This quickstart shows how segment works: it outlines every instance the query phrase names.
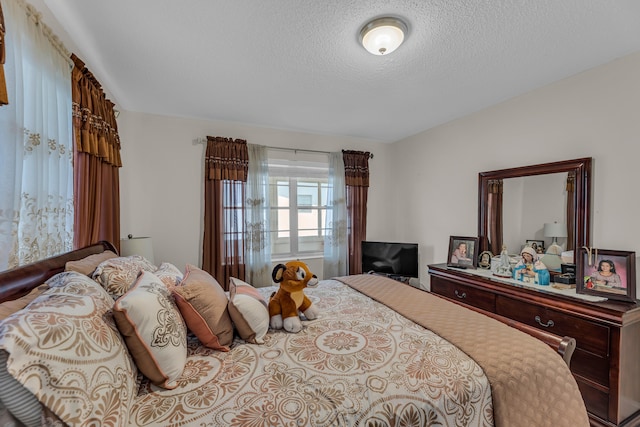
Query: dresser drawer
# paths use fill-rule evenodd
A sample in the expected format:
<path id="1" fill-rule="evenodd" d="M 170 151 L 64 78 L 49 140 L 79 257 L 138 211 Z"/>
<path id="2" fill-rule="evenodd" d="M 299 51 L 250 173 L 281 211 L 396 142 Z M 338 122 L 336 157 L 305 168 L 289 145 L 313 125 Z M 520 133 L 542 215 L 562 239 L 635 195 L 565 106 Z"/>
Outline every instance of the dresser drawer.
<path id="1" fill-rule="evenodd" d="M 595 383 L 605 387 L 609 387 L 610 359 L 598 356 L 591 352 L 585 351 L 581 349 L 576 349 L 572 357 L 570 366 L 571 370 L 574 374 L 582 377 Z"/>
<path id="2" fill-rule="evenodd" d="M 498 295 L 496 301 L 496 313 L 501 315 L 552 333 L 559 336 L 569 336 L 576 339 L 577 347 L 585 351 L 593 353 L 604 358 L 608 357 L 610 333 L 609 327 L 589 321 L 584 319 L 530 303 L 521 301 Z"/>
<path id="3" fill-rule="evenodd" d="M 589 408 L 589 412 L 599 417 L 604 420 L 606 420 L 610 417 L 608 413 L 610 396 L 608 392 L 601 390 L 578 378 L 575 379 L 585 402 L 585 405 Z"/>
<path id="4" fill-rule="evenodd" d="M 472 287 L 439 278 L 433 277 L 431 281 L 431 292 L 441 295 L 452 300 L 488 311 L 495 312 L 495 294 Z"/>

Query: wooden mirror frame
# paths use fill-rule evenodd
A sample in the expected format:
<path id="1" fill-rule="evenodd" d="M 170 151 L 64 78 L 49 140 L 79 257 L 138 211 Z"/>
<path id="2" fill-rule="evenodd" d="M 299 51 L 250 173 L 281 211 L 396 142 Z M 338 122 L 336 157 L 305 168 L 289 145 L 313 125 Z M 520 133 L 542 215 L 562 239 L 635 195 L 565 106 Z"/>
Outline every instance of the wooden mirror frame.
<path id="1" fill-rule="evenodd" d="M 571 172 L 575 173 L 575 220 L 574 247 L 576 252 L 583 246 L 590 246 L 590 209 L 591 187 L 591 172 L 592 158 L 581 158 L 570 160 L 512 168 L 479 173 L 478 200 L 478 236 L 480 240 L 480 252 L 489 250 L 488 241 L 489 230 L 488 197 L 489 184 L 491 180 L 539 175 L 556 173 Z"/>

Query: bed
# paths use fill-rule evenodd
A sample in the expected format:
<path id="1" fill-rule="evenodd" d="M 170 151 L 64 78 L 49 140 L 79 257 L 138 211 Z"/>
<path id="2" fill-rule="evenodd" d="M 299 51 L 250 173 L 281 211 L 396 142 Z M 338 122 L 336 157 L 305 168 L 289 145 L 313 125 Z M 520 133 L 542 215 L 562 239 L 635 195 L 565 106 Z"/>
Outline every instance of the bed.
<path id="1" fill-rule="evenodd" d="M 236 331 L 228 352 L 202 346 L 202 341 L 189 332 L 181 371 L 170 388 L 160 386 L 141 374 L 116 326 L 114 302 L 87 276 L 64 272 L 67 263 L 115 250 L 107 241 L 0 274 L 0 302 L 19 300 L 48 280 L 56 286 L 0 323 L 0 359 L 7 365 L 0 377 L 0 401 L 5 417 L 17 416 L 16 402 L 5 403 L 19 392 L 1 392 L 10 386 L 26 395 L 32 424 L 51 424 L 55 420 L 69 425 L 184 426 L 556 426 L 589 426 L 586 409 L 568 366 L 574 342 L 570 338 L 559 340 L 546 335 L 530 336 L 534 332 L 513 322 L 509 325 L 400 282 L 376 275 L 357 275 L 324 280 L 316 288 L 304 290 L 320 311 L 319 319 L 303 322 L 304 328 L 298 334 L 269 330 L 259 344 L 241 339 Z M 49 330 L 69 322 L 67 343 L 60 353 L 51 343 L 54 338 L 39 331 L 29 346 L 23 336 L 37 329 L 38 321 Z M 57 297 L 79 297 L 73 312 L 47 307 L 47 293 L 57 293 Z M 111 341 L 109 358 L 99 353 L 98 345 L 77 344 L 84 335 L 93 343 Z M 276 288 L 256 288 L 265 299 Z M 42 310 L 55 310 L 55 316 L 46 318 Z M 84 311 L 80 298 L 94 308 Z M 72 331 L 72 320 L 78 317 L 74 327 L 84 331 Z M 39 418 L 33 414 L 36 402 Z"/>

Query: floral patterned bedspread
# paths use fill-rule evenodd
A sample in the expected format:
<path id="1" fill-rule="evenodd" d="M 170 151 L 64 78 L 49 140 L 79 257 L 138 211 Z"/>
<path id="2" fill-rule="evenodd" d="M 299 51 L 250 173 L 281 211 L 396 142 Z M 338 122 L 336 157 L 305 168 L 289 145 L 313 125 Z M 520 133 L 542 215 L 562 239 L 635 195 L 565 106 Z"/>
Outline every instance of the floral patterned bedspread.
<path id="1" fill-rule="evenodd" d="M 438 296 L 407 285 L 398 286 L 396 282 L 386 277 L 363 274 L 335 278 L 340 281 L 397 311 L 418 324 L 424 325 L 469 355 L 481 366 L 491 385 L 493 412 L 493 421 L 496 427 L 588 427 L 590 423 L 584 402 L 577 384 L 569 368 L 560 355 L 543 342 L 499 321 L 446 300 Z"/>
<path id="2" fill-rule="evenodd" d="M 304 290 L 321 312 L 319 319 L 305 322 L 303 330 L 296 334 L 270 330 L 263 345 L 249 344 L 237 339 L 228 353 L 204 349 L 194 338 L 189 344 L 189 357 L 178 389 L 162 390 L 143 382 L 130 414 L 129 425 L 141 426 L 331 426 L 493 426 L 493 410 L 489 382 L 478 364 L 456 347 L 433 333 L 344 284 L 334 280 L 324 280 L 317 288 Z M 276 288 L 260 288 L 267 297 Z"/>

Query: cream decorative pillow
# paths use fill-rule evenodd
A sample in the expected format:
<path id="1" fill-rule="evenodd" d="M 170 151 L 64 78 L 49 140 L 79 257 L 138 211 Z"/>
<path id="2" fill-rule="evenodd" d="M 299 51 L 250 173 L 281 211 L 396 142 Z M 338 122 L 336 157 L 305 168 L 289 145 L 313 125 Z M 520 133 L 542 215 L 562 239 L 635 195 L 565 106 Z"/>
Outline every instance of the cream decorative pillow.
<path id="1" fill-rule="evenodd" d="M 116 327 L 110 314 L 114 301 L 103 288 L 85 275 L 75 272 L 64 272 L 46 282 L 55 285 L 32 301 L 27 307 L 4 320 L 0 325 L 0 348 L 8 353 L 7 363 L 2 366 L 20 385 L 28 390 L 67 425 L 127 425 L 130 411 L 137 393 L 137 370 Z M 18 396 L 22 391 L 14 381 L 0 384 L 7 397 Z M 21 399 L 17 406 L 28 405 L 28 399 Z"/>
<path id="2" fill-rule="evenodd" d="M 161 280 L 151 273 L 143 271 L 131 288 L 115 302 L 113 313 L 116 323 L 139 370 L 156 385 L 168 389 L 172 389 L 178 386 L 178 381 L 183 371 L 187 356 L 187 333 L 185 324 L 166 287 Z"/>
<path id="3" fill-rule="evenodd" d="M 98 254 L 94 254 L 86 257 L 80 260 L 70 261 L 65 264 L 65 271 L 76 271 L 88 276 L 91 276 L 100 263 L 109 259 L 115 258 L 118 256 L 113 252 L 108 250 Z"/>
<path id="4" fill-rule="evenodd" d="M 251 285 L 239 279 L 231 277 L 229 285 L 229 302 L 228 306 L 230 315 L 233 323 L 240 337 L 245 341 L 256 344 L 263 344 L 269 327 L 269 315 L 266 301 L 258 291 Z"/>
<path id="5" fill-rule="evenodd" d="M 227 306 L 228 299 L 224 291 L 217 281 L 207 272 L 187 263 L 184 279 L 178 287 L 174 288 L 173 293 L 179 309 L 188 327 L 196 336 L 204 346 L 221 351 L 228 351 L 233 339 L 233 327 Z"/>
<path id="6" fill-rule="evenodd" d="M 163 262 L 153 274 L 157 276 L 165 285 L 169 290 L 178 285 L 183 280 L 183 275 L 181 271 L 174 265 L 170 263 Z"/>
<path id="7" fill-rule="evenodd" d="M 94 280 L 103 286 L 112 297 L 116 298 L 128 291 L 135 281 L 141 271 L 155 272 L 157 267 L 143 257 L 138 255 L 133 256 L 112 258 L 99 264 L 92 276 Z"/>

